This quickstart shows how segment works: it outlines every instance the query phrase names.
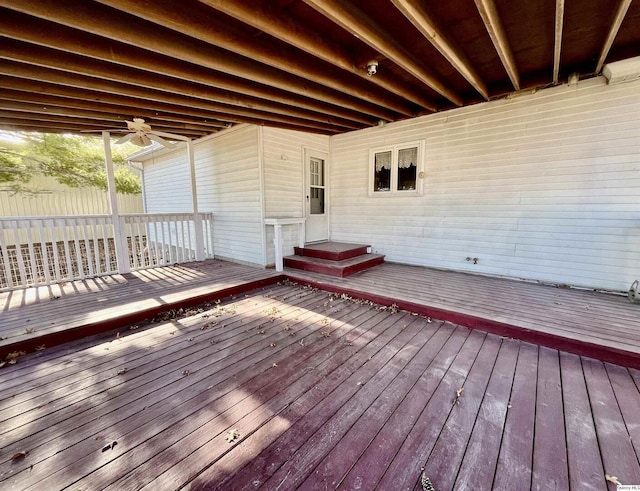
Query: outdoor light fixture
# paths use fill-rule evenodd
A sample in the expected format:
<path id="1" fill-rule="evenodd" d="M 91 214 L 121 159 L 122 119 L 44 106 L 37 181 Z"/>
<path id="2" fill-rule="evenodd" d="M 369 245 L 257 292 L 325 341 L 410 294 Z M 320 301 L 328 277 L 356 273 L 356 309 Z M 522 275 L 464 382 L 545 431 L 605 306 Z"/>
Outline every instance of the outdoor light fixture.
<path id="1" fill-rule="evenodd" d="M 378 63 L 377 61 L 373 60 L 372 60 L 367 63 L 367 74 L 370 76 L 374 75 L 377 73 Z"/>

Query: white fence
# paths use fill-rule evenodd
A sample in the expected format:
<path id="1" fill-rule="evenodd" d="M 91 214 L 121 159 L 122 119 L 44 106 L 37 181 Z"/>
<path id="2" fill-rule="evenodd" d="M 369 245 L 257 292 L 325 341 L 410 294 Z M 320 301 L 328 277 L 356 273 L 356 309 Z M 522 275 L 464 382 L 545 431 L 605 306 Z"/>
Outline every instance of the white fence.
<path id="1" fill-rule="evenodd" d="M 179 214 L 129 214 L 119 216 L 120 227 L 126 237 L 115 237 L 112 215 L 55 216 L 51 217 L 0 217 L 0 290 L 38 286 L 65 281 L 118 273 L 116 250 L 117 240 L 123 241 L 128 252 L 130 270 L 136 270 L 170 264 L 194 261 L 198 248 L 204 252 L 204 258 L 213 258 L 213 215 L 209 213 L 183 213 Z M 197 233 L 197 227 L 201 227 L 202 233 Z"/>

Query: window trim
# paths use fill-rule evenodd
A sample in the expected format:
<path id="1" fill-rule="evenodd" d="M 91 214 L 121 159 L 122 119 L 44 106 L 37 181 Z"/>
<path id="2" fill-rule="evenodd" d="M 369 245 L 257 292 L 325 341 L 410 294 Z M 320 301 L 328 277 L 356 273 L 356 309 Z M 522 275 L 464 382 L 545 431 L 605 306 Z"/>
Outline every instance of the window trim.
<path id="1" fill-rule="evenodd" d="M 411 196 L 419 196 L 423 195 L 424 169 L 424 140 L 418 140 L 389 145 L 369 149 L 369 159 L 368 163 L 369 167 L 368 192 L 369 197 Z M 399 150 L 417 147 L 416 178 L 416 190 L 397 190 L 398 178 L 398 162 Z M 391 152 L 391 189 L 388 191 L 374 191 L 375 175 L 375 155 L 384 152 Z"/>

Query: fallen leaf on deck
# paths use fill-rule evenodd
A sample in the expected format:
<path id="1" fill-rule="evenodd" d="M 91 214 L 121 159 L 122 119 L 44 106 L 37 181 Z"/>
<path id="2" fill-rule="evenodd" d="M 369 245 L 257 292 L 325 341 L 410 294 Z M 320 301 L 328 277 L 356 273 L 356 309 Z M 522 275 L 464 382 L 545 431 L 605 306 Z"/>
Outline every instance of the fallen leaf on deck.
<path id="1" fill-rule="evenodd" d="M 17 363 L 17 359 L 12 359 L 7 362 L 9 366 L 10 365 L 15 365 Z"/>
<path id="2" fill-rule="evenodd" d="M 11 352 L 6 355 L 6 360 L 13 360 L 18 358 L 18 357 L 26 355 L 26 352 L 22 351 L 14 351 L 16 352 Z"/>
<path id="3" fill-rule="evenodd" d="M 26 328 L 25 330 L 25 334 L 30 334 L 35 332 L 35 328 Z"/>
<path id="4" fill-rule="evenodd" d="M 459 404 L 459 401 L 462 394 L 464 390 L 464 387 L 461 387 L 456 390 L 456 395 L 454 399 L 453 404 L 455 405 Z"/>
<path id="5" fill-rule="evenodd" d="M 217 343 L 217 341 L 213 339 L 212 338 L 209 342 L 209 344 L 213 345 Z"/>
<path id="6" fill-rule="evenodd" d="M 185 376 L 189 376 L 191 373 L 191 371 L 189 370 L 183 370 L 182 375 Z"/>
<path id="7" fill-rule="evenodd" d="M 139 326 L 137 325 L 132 325 L 134 326 L 130 326 L 129 330 L 135 330 L 139 328 Z"/>
<path id="8" fill-rule="evenodd" d="M 0 368 L 2 368 L 7 365 L 7 362 L 0 362 Z"/>
<path id="9" fill-rule="evenodd" d="M 259 331 L 259 334 L 264 334 L 267 332 L 263 329 Z"/>
<path id="10" fill-rule="evenodd" d="M 30 452 L 22 450 L 24 451 L 21 451 L 16 453 L 12 456 L 12 460 L 19 460 L 24 458 Z"/>
<path id="11" fill-rule="evenodd" d="M 276 347 L 276 343 L 274 342 L 273 342 L 268 346 L 272 347 Z"/>
<path id="12" fill-rule="evenodd" d="M 175 331 L 172 331 L 168 334 L 173 335 L 175 334 Z"/>
<path id="13" fill-rule="evenodd" d="M 322 336 L 326 338 L 329 337 L 330 337 L 330 333 L 325 331 L 321 332 Z"/>
<path id="14" fill-rule="evenodd" d="M 622 486 L 622 484 L 618 479 L 616 476 L 612 476 L 608 474 L 605 475 L 606 480 L 619 486 Z"/>
<path id="15" fill-rule="evenodd" d="M 116 337 L 116 339 L 120 339 L 120 332 L 117 332 Z"/>
<path id="16" fill-rule="evenodd" d="M 303 346 L 304 346 L 304 339 L 301 339 L 299 342 L 300 345 Z"/>
<path id="17" fill-rule="evenodd" d="M 43 343 L 43 345 L 40 345 L 36 347 L 36 351 L 42 351 L 46 349 L 46 347 Z"/>
<path id="18" fill-rule="evenodd" d="M 278 367 L 277 363 L 273 363 L 272 366 L 272 368 L 274 368 Z"/>
<path id="19" fill-rule="evenodd" d="M 230 443 L 234 442 L 234 441 L 240 437 L 240 434 L 238 430 L 236 429 L 232 429 L 234 430 L 229 431 L 226 436 L 226 440 Z"/>
<path id="20" fill-rule="evenodd" d="M 126 368 L 124 368 L 120 370 L 117 373 L 117 375 L 121 375 L 126 373 L 129 370 Z"/>
<path id="21" fill-rule="evenodd" d="M 195 338 L 191 337 L 186 340 L 190 341 L 194 341 L 192 340 Z"/>

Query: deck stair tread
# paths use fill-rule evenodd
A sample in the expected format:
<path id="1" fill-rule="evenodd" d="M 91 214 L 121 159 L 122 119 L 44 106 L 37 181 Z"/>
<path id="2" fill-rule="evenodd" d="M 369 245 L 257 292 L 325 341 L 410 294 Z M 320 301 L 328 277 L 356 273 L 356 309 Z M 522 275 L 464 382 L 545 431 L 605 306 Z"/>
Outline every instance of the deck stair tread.
<path id="1" fill-rule="evenodd" d="M 284 263 L 286 267 L 340 277 L 344 277 L 383 263 L 384 255 L 370 253 L 370 246 L 362 244 L 353 244 L 334 242 L 325 242 L 294 248 L 296 255 L 284 257 Z"/>

